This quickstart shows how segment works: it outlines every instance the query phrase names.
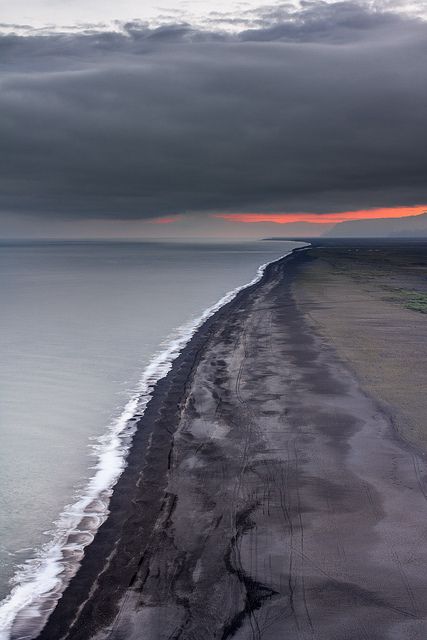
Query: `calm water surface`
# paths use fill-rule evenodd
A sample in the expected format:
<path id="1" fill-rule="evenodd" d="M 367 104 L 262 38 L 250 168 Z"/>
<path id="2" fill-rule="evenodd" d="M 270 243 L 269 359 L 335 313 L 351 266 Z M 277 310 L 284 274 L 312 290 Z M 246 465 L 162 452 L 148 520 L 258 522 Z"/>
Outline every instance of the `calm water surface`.
<path id="1" fill-rule="evenodd" d="M 0 598 L 6 596 L 18 565 L 33 556 L 36 550 L 52 536 L 53 523 L 66 505 L 82 490 L 90 477 L 93 460 L 89 446 L 122 411 L 131 393 L 136 388 L 142 372 L 164 341 L 179 326 L 198 316 L 227 292 L 252 280 L 259 265 L 278 258 L 295 247 L 297 243 L 263 242 L 228 244 L 150 243 L 28 243 L 0 245 L 0 481 Z"/>

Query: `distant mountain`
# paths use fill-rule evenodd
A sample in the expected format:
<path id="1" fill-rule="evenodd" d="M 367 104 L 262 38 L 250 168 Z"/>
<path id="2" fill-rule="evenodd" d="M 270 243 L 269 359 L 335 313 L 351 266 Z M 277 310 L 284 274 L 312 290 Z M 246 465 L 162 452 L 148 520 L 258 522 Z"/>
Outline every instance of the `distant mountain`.
<path id="1" fill-rule="evenodd" d="M 427 237 L 427 212 L 419 215 L 399 218 L 370 219 L 349 221 L 338 223 L 331 229 L 325 233 L 325 237 L 402 237 L 410 238 L 423 237 Z"/>

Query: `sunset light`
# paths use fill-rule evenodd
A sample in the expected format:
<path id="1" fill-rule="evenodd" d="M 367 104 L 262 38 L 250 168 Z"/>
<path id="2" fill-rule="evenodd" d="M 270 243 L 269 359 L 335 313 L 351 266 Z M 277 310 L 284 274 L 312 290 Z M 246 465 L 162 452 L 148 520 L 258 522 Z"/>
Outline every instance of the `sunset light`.
<path id="1" fill-rule="evenodd" d="M 377 208 L 319 214 L 299 212 L 278 214 L 270 213 L 247 213 L 215 214 L 214 217 L 223 219 L 234 222 L 251 223 L 262 223 L 269 222 L 279 224 L 293 223 L 297 222 L 318 223 L 330 224 L 353 220 L 389 218 L 399 218 L 417 215 L 427 212 L 427 204 L 422 205 L 394 207 Z"/>
<path id="2" fill-rule="evenodd" d="M 181 215 L 173 215 L 169 216 L 165 216 L 156 218 L 149 219 L 148 221 L 149 223 L 158 224 L 171 224 L 179 221 L 183 218 L 182 217 Z"/>
<path id="3" fill-rule="evenodd" d="M 127 0 L 119 2 L 100 0 L 1 0 L 0 183 L 0 640 L 427 640 L 427 0 Z"/>

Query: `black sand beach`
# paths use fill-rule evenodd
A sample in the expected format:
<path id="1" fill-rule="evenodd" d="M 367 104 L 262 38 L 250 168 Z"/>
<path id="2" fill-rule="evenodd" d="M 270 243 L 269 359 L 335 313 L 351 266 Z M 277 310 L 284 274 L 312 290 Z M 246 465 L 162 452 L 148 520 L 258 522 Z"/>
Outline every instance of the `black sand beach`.
<path id="1" fill-rule="evenodd" d="M 126 469 L 114 491 L 110 515 L 87 552 L 82 564 L 39 638 L 43 640 L 133 640 L 288 639 L 345 640 L 424 640 L 427 634 L 427 459 L 423 447 L 421 419 L 405 433 L 407 409 L 373 383 L 375 364 L 360 358 L 354 367 L 345 317 L 376 295 L 372 288 L 360 294 L 360 282 L 347 273 L 348 283 L 326 309 L 321 302 L 337 284 L 336 273 L 316 285 L 312 271 L 327 249 L 303 250 L 268 267 L 261 282 L 242 292 L 203 326 L 177 360 L 167 378 L 160 383 L 139 425 Z M 419 310 L 386 299 L 370 314 L 398 314 L 404 336 L 404 317 L 418 329 L 417 339 L 425 342 L 427 317 Z M 425 372 L 422 349 L 411 353 L 413 367 Z M 394 367 L 405 351 L 394 347 Z M 402 272 L 403 256 L 389 273 Z M 354 308 L 340 306 L 343 298 L 354 300 Z M 416 272 L 425 279 L 422 256 Z M 379 340 L 374 333 L 367 359 Z M 344 260 L 335 255 L 338 273 Z M 366 321 L 358 324 L 361 337 Z M 401 375 L 400 388 L 409 384 Z M 379 360 L 375 375 L 382 376 Z"/>

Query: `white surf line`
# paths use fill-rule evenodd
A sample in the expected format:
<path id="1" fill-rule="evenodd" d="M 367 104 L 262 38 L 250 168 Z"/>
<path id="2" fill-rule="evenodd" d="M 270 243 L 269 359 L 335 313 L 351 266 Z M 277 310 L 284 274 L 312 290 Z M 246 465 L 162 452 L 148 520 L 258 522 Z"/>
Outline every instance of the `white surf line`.
<path id="1" fill-rule="evenodd" d="M 108 516 L 108 508 L 113 489 L 126 465 L 126 458 L 132 443 L 132 437 L 136 429 L 135 414 L 142 415 L 152 395 L 156 383 L 167 375 L 176 359 L 197 330 L 216 312 L 231 301 L 243 290 L 252 286 L 261 280 L 266 268 L 291 254 L 293 249 L 279 258 L 258 267 L 256 275 L 251 281 L 228 292 L 216 303 L 204 311 L 200 316 L 179 328 L 161 344 L 161 349 L 153 358 L 144 371 L 137 387 L 118 418 L 111 423 L 105 434 L 98 438 L 94 445 L 90 445 L 97 459 L 92 476 L 83 492 L 74 503 L 67 505 L 55 523 L 51 540 L 38 549 L 35 557 L 21 564 L 12 580 L 13 587 L 9 595 L 0 602 L 0 640 L 30 640 L 39 634 L 66 587 L 79 568 L 86 546 L 92 542 L 98 529 Z"/>

